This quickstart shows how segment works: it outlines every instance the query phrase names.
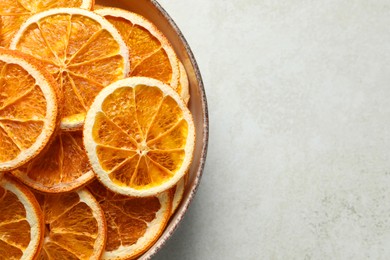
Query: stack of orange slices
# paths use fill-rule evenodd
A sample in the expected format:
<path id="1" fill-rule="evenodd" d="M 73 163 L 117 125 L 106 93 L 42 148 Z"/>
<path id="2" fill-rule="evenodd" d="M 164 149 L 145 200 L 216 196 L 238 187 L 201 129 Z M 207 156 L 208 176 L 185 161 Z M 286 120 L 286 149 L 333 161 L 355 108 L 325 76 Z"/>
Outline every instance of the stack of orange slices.
<path id="1" fill-rule="evenodd" d="M 189 99 L 189 83 L 185 69 L 168 40 L 155 25 L 140 15 L 121 9 L 94 5 L 94 0 L 5 0 L 0 3 L 0 113 L 0 235 L 0 254 L 2 259 L 135 259 L 150 248 L 161 235 L 183 197 L 194 152 L 195 130 L 192 114 L 187 107 Z"/>

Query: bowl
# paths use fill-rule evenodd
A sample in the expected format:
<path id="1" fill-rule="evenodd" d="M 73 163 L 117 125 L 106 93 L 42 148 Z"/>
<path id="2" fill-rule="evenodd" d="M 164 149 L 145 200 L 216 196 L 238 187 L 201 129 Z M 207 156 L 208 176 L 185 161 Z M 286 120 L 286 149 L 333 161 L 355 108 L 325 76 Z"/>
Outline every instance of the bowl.
<path id="1" fill-rule="evenodd" d="M 164 34 L 169 40 L 186 70 L 190 84 L 190 97 L 189 107 L 193 115 L 196 133 L 196 139 L 194 156 L 189 175 L 189 179 L 185 190 L 183 199 L 162 235 L 152 247 L 139 258 L 141 259 L 150 259 L 166 242 L 172 235 L 182 220 L 195 195 L 201 179 L 205 163 L 207 153 L 209 125 L 208 118 L 208 112 L 206 96 L 200 72 L 193 54 L 183 35 L 173 20 L 157 1 L 151 0 L 118 0 L 114 1 L 104 0 L 96 0 L 96 4 L 122 8 L 139 14 L 145 17 L 156 25 Z"/>

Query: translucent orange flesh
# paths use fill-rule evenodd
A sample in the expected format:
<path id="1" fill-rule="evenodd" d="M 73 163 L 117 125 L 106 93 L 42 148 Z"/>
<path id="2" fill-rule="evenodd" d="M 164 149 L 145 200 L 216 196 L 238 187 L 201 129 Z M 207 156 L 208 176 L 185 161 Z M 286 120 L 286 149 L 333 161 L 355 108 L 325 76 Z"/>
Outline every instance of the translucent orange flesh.
<path id="1" fill-rule="evenodd" d="M 40 199 L 45 217 L 46 227 L 45 238 L 43 248 L 39 259 L 90 259 L 94 252 L 94 247 L 95 241 L 98 235 L 98 224 L 93 215 L 92 209 L 86 204 L 80 201 L 79 195 L 75 192 L 58 195 L 45 195 Z"/>
<path id="2" fill-rule="evenodd" d="M 172 80 L 172 65 L 165 50 L 164 50 L 160 41 L 152 35 L 150 31 L 139 25 L 136 25 L 125 19 L 112 16 L 105 16 L 105 18 L 111 22 L 118 30 L 129 47 L 130 55 L 131 71 L 130 76 L 142 76 L 155 78 L 167 84 L 170 84 Z"/>
<path id="3" fill-rule="evenodd" d="M 141 190 L 156 186 L 170 179 L 181 168 L 185 155 L 185 148 L 188 132 L 188 123 L 183 118 L 183 112 L 172 98 L 163 94 L 158 88 L 140 85 L 134 88 L 119 88 L 106 98 L 102 105 L 102 112 L 97 113 L 93 130 L 93 137 L 97 145 L 96 151 L 101 165 L 108 173 L 111 180 L 121 186 L 126 186 Z"/>
<path id="4" fill-rule="evenodd" d="M 22 151 L 31 147 L 35 142 L 37 138 L 41 133 L 43 129 L 47 103 L 41 89 L 35 85 L 35 81 L 28 72 L 18 65 L 14 64 L 6 64 L 0 61 L 0 162 L 9 161 L 15 159 Z"/>
<path id="5" fill-rule="evenodd" d="M 43 62 L 47 70 L 51 72 L 59 84 L 64 95 L 64 101 L 62 117 L 72 121 L 72 118 L 79 118 L 78 115 L 85 114 L 95 97 L 103 88 L 111 83 L 123 78 L 124 68 L 124 61 L 120 54 L 120 47 L 118 43 L 108 31 L 102 28 L 99 23 L 87 17 L 79 15 L 57 14 L 42 19 L 37 23 L 31 24 L 26 30 L 17 45 L 17 49 L 32 55 Z"/>
<path id="6" fill-rule="evenodd" d="M 1 21 L 0 36 L 0 46 L 8 47 L 14 35 L 19 29 L 22 24 L 32 15 L 39 12 L 52 8 L 63 7 L 81 7 L 83 0 L 2 0 L 0 3 L 0 17 Z"/>
<path id="7" fill-rule="evenodd" d="M 0 187 L 0 258 L 3 259 L 20 259 L 24 251 L 30 243 L 30 226 L 26 219 L 26 211 L 24 206 L 19 200 L 15 194 Z"/>
<path id="8" fill-rule="evenodd" d="M 82 132 L 61 132 L 45 152 L 32 162 L 13 172 L 16 176 L 22 179 L 28 185 L 40 190 L 47 192 L 56 192 L 59 188 L 62 191 L 69 191 L 83 185 L 85 181 L 89 181 L 94 175 L 88 172 L 91 170 L 86 153 L 83 146 Z M 80 180 L 79 178 L 86 174 L 90 174 L 90 177 Z"/>
<path id="9" fill-rule="evenodd" d="M 146 232 L 148 223 L 152 221 L 156 218 L 156 212 L 160 211 L 161 205 L 157 197 L 139 198 L 130 197 L 116 194 L 108 190 L 97 181 L 94 181 L 89 187 L 91 191 L 100 204 L 105 214 L 107 225 L 107 240 L 106 251 L 114 251 L 121 246 L 130 246 L 136 243 Z"/>

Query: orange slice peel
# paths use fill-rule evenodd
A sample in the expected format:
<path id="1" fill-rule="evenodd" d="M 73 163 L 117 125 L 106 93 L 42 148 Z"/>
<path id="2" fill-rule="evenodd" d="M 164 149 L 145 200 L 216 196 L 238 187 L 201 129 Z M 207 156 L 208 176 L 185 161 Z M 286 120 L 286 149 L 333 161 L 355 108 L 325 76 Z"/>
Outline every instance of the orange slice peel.
<path id="1" fill-rule="evenodd" d="M 184 196 L 185 189 L 187 176 L 188 176 L 188 172 L 177 184 L 176 186 L 175 186 L 170 190 L 172 194 L 173 198 L 171 214 L 172 215 L 175 213 L 179 206 Z"/>
<path id="2" fill-rule="evenodd" d="M 179 62 L 179 66 L 180 74 L 179 84 L 177 88 L 177 91 L 183 99 L 184 100 L 187 105 L 188 103 L 190 98 L 189 85 L 189 81 L 186 70 L 184 66 L 181 62 Z"/>

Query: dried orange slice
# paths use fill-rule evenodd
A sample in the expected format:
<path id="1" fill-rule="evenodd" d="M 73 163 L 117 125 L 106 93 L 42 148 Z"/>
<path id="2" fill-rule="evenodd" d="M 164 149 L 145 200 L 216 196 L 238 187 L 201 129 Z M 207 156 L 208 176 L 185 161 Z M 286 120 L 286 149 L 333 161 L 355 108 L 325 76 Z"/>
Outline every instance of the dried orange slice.
<path id="1" fill-rule="evenodd" d="M 52 77 L 35 63 L 33 59 L 17 52 L 0 48 L 0 171 L 4 171 L 14 169 L 22 165 L 38 155 L 47 144 L 51 138 L 56 127 L 58 115 L 58 103 L 56 89 L 57 87 Z"/>
<path id="2" fill-rule="evenodd" d="M 1 174 L 0 179 L 0 258 L 3 259 L 35 259 L 39 252 L 42 246 L 44 231 L 44 225 L 42 213 L 40 207 L 33 194 L 23 185 L 14 180 L 9 176 Z"/>
<path id="3" fill-rule="evenodd" d="M 157 196 L 141 198 L 131 197 L 115 194 L 107 189 L 97 181 L 88 186 L 89 188 L 103 209 L 107 222 L 107 245 L 101 259 L 133 259 L 145 252 L 160 236 L 168 222 L 172 203 L 172 198 L 168 192 L 164 192 Z"/>
<path id="4" fill-rule="evenodd" d="M 12 174 L 17 177 L 23 182 L 29 186 L 37 190 L 50 193 L 67 192 L 77 189 L 84 185 L 93 179 L 95 175 L 91 169 L 85 150 L 83 146 L 82 132 L 78 131 L 73 132 L 61 132 L 45 152 L 28 164 L 13 171 Z"/>
<path id="5" fill-rule="evenodd" d="M 129 48 L 132 67 L 130 74 L 132 76 L 142 76 L 155 78 L 171 86 L 172 88 L 177 89 L 179 82 L 179 76 L 180 76 L 178 59 L 172 47 L 164 35 L 159 31 L 155 25 L 142 16 L 138 14 L 117 8 L 100 8 L 94 11 L 103 16 L 115 26 L 121 34 Z"/>
<path id="6" fill-rule="evenodd" d="M 44 213 L 46 228 L 43 246 L 39 259 L 99 259 L 103 252 L 105 246 L 107 235 L 107 227 L 103 211 L 96 200 L 88 190 L 82 188 L 80 191 L 60 194 L 48 194 L 44 195 L 40 194 L 36 194 Z"/>
<path id="7" fill-rule="evenodd" d="M 92 105 L 87 115 L 84 127 L 84 144 L 93 169 L 104 185 L 114 192 L 134 196 L 151 196 L 170 188 L 180 180 L 187 170 L 192 160 L 194 148 L 195 132 L 192 116 L 185 103 L 173 89 L 157 80 L 144 77 L 132 77 L 117 82 L 104 89 L 99 94 Z"/>
<path id="8" fill-rule="evenodd" d="M 29 18 L 16 34 L 10 46 L 11 49 L 18 49 L 39 59 L 57 80 L 64 95 L 64 110 L 62 115 L 61 128 L 67 130 L 81 128 L 87 110 L 98 92 L 108 85 L 127 76 L 130 67 L 127 47 L 120 35 L 113 25 L 101 16 L 86 10 L 75 8 L 58 8 L 39 13 Z"/>
<path id="9" fill-rule="evenodd" d="M 66 7 L 78 7 L 91 10 L 95 0 L 2 0 L 0 3 L 0 20 L 1 24 L 0 33 L 0 46 L 9 46 L 11 40 L 15 33 L 20 27 L 30 16 L 34 14 L 51 8 Z"/>
<path id="10" fill-rule="evenodd" d="M 179 84 L 177 88 L 177 91 L 186 103 L 187 104 L 188 104 L 190 97 L 189 86 L 189 82 L 186 70 L 184 66 L 181 62 L 179 62 L 179 66 L 180 74 Z"/>
<path id="11" fill-rule="evenodd" d="M 173 215 L 176 211 L 180 204 L 183 198 L 186 184 L 185 177 L 183 177 L 178 183 L 178 184 L 171 189 L 171 192 L 173 196 L 173 200 L 172 205 L 171 215 Z"/>

